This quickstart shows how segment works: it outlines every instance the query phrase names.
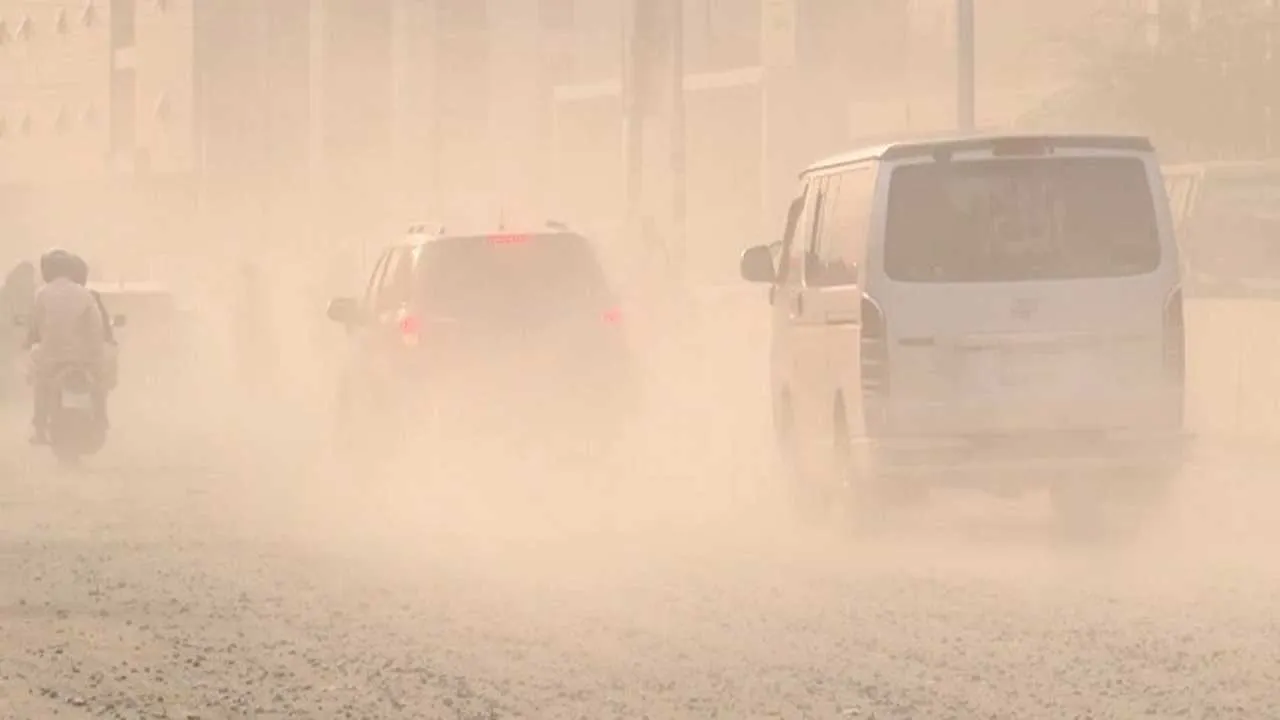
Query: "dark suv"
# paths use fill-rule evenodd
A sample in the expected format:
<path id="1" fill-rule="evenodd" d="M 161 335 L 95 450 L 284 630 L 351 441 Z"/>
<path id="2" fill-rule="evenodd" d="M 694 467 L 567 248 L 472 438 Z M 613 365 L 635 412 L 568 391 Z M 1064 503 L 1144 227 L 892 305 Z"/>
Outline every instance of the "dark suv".
<path id="1" fill-rule="evenodd" d="M 577 446 L 609 442 L 631 416 L 637 400 L 637 381 L 619 303 L 590 241 L 579 234 L 557 225 L 535 231 L 461 235 L 434 233 L 421 226 L 411 227 L 406 240 L 386 250 L 375 265 L 363 298 L 340 298 L 330 302 L 328 317 L 348 327 L 353 351 L 343 373 L 339 394 L 339 423 L 354 433 L 349 441 L 402 437 L 404 432 L 443 428 L 455 436 L 504 434 L 522 439 L 567 438 Z"/>

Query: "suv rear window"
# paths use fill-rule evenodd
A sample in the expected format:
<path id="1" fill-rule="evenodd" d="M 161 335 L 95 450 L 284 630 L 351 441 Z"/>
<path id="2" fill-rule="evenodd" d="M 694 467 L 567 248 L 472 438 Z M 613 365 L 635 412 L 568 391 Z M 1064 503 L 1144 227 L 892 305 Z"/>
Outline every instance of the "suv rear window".
<path id="1" fill-rule="evenodd" d="M 612 301 L 606 277 L 591 246 L 585 238 L 572 233 L 548 234 L 451 237 L 434 241 L 422 246 L 418 264 L 418 294 L 424 311 L 429 315 L 464 320 L 527 327 L 536 322 L 582 314 L 596 318 Z"/>
<path id="2" fill-rule="evenodd" d="M 1139 158 L 1106 157 L 1030 158 L 943 162 L 898 167 L 892 174 L 885 241 L 885 271 L 891 279 L 909 282 L 1004 282 L 1119 277 L 1150 273 L 1159 266 L 1161 255 L 1156 209 L 1145 165 Z"/>

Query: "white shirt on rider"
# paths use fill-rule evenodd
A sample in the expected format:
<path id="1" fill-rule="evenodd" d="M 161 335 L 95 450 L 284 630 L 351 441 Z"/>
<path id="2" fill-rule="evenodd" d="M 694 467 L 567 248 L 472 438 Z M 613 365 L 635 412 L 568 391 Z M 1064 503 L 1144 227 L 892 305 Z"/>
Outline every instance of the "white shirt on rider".
<path id="1" fill-rule="evenodd" d="M 40 343 L 33 351 L 33 360 L 37 369 L 72 363 L 97 365 L 104 359 L 105 331 L 99 309 L 93 296 L 87 288 L 67 279 L 58 279 L 42 287 L 37 293 L 31 317 L 32 327 Z"/>

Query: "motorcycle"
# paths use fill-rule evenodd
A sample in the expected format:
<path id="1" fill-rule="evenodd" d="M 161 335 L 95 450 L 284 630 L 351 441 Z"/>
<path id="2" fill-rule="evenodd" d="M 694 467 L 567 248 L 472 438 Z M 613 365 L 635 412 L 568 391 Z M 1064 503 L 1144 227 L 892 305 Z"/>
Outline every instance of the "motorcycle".
<path id="1" fill-rule="evenodd" d="M 101 377 L 94 367 L 73 364 L 58 368 L 50 385 L 48 428 L 49 444 L 59 462 L 65 466 L 75 467 L 83 457 L 95 454 L 105 445 L 107 433 L 106 398 L 107 392 L 114 384 L 114 370 L 109 379 Z M 126 316 L 117 315 L 110 319 L 111 328 L 120 328 L 126 325 Z M 27 328 L 30 318 L 20 315 L 13 318 L 14 325 Z"/>
<path id="2" fill-rule="evenodd" d="M 107 427 L 103 393 L 97 377 L 92 368 L 72 365 L 62 369 L 54 376 L 50 392 L 49 444 L 60 463 L 70 466 L 77 465 L 82 457 L 96 454 L 105 444 Z"/>

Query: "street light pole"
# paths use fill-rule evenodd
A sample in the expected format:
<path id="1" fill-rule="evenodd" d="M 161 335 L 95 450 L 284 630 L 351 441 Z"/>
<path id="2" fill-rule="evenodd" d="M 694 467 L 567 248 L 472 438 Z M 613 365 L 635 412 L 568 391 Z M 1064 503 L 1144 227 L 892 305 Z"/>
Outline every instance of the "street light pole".
<path id="1" fill-rule="evenodd" d="M 624 194 L 624 226 L 632 244 L 639 243 L 639 222 L 643 177 L 645 94 L 648 90 L 644 87 L 646 55 L 644 50 L 647 28 L 646 6 L 642 0 L 630 0 L 626 5 L 626 12 L 622 74 Z"/>
<path id="2" fill-rule="evenodd" d="M 957 124 L 962 131 L 972 131 L 975 126 L 975 36 L 973 0 L 956 0 L 957 52 Z"/>
<path id="3" fill-rule="evenodd" d="M 1268 9 L 1265 52 L 1267 73 L 1274 76 L 1277 65 L 1276 34 L 1277 25 L 1280 21 L 1280 0 L 1269 0 Z M 1274 89 L 1267 101 L 1264 109 L 1265 131 L 1265 152 L 1268 159 L 1275 154 L 1275 117 L 1273 99 L 1275 95 Z"/>
<path id="4" fill-rule="evenodd" d="M 684 280 L 685 262 L 687 256 L 686 239 L 687 177 L 686 118 L 684 35 L 684 0 L 670 0 L 668 9 L 670 34 L 670 80 L 671 106 L 670 135 L 670 158 L 672 190 L 671 226 L 668 251 L 675 261 L 674 270 L 680 280 Z"/>

